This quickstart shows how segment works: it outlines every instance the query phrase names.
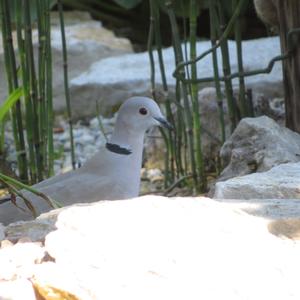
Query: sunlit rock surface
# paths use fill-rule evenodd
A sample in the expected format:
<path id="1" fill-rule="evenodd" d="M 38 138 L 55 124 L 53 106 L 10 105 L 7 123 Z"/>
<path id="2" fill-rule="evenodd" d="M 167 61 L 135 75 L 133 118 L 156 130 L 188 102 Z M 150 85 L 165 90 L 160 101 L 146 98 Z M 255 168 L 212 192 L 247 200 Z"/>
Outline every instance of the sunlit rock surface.
<path id="1" fill-rule="evenodd" d="M 280 199 L 299 199 L 299 206 L 300 204 L 300 163 L 288 163 L 277 166 L 266 172 L 257 173 L 233 178 L 226 181 L 216 183 L 214 198 L 237 199 Z"/>
<path id="2" fill-rule="evenodd" d="M 55 212 L 55 225 L 57 229 L 46 235 L 45 244 L 39 245 L 32 243 L 20 244 L 0 249 L 0 258 L 5 262 L 0 269 L 0 282 L 9 282 L 13 291 L 18 287 L 16 277 L 25 284 L 31 282 L 30 288 L 40 295 L 68 299 L 208 299 L 216 300 L 223 299 L 239 300 L 244 299 L 299 299 L 300 295 L 298 276 L 300 265 L 299 255 L 300 243 L 297 239 L 299 234 L 299 223 L 295 217 L 299 218 L 300 210 L 288 202 L 277 200 L 262 203 L 233 201 L 223 203 L 206 198 L 169 198 L 149 196 L 130 200 L 97 203 L 66 208 Z M 0 298 L 10 292 L 0 288 Z M 32 247 L 33 251 L 29 255 L 23 256 Z M 294 217 L 293 222 L 285 220 L 290 216 Z M 10 262 L 5 261 L 10 257 Z"/>

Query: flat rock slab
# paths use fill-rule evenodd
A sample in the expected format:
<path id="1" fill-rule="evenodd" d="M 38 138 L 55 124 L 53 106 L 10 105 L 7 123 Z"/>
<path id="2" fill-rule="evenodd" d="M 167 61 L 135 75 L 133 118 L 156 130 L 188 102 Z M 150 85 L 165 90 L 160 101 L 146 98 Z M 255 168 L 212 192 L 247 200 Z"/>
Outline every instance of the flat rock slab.
<path id="1" fill-rule="evenodd" d="M 216 183 L 214 197 L 220 199 L 243 199 L 247 200 L 256 199 L 299 199 L 299 205 L 300 203 L 300 163 L 288 163 L 277 166 L 266 172 L 252 174 L 233 178 L 226 181 Z"/>
<path id="2" fill-rule="evenodd" d="M 101 104 L 101 112 L 110 112 L 113 106 L 118 105 L 123 102 L 126 98 L 137 95 L 150 95 L 151 86 L 150 75 L 149 53 L 145 52 L 136 54 L 128 54 L 117 57 L 102 59 L 92 64 L 90 68 L 79 76 L 71 80 L 70 84 L 72 100 L 75 104 L 82 102 L 84 109 L 81 113 L 86 115 L 94 113 L 95 108 L 94 103 L 98 100 Z M 246 41 L 243 41 L 243 48 L 244 54 L 243 59 L 245 71 L 264 68 L 268 65 L 271 58 L 280 54 L 280 45 L 278 37 Z M 273 90 L 282 90 L 282 76 L 281 63 L 276 63 L 271 73 L 246 78 L 247 86 L 259 91 L 271 89 Z M 175 79 L 173 75 L 175 64 L 174 52 L 172 48 L 165 48 L 163 52 L 164 61 L 167 81 L 171 89 L 175 86 Z M 197 63 L 198 77 L 210 77 L 214 74 L 213 70 L 212 57 L 209 55 Z M 235 42 L 229 41 L 228 45 L 229 49 L 232 72 L 238 71 L 237 58 L 237 54 Z M 210 41 L 202 41 L 197 43 L 197 53 L 200 54 L 212 47 Z M 157 55 L 154 55 L 155 60 L 156 72 L 155 80 L 159 88 L 161 85 L 161 79 Z M 221 62 L 221 53 L 219 49 L 218 54 L 218 58 Z M 222 74 L 222 67 L 219 63 L 220 74 Z M 233 83 L 239 83 L 235 79 Z"/>
<path id="3" fill-rule="evenodd" d="M 295 200 L 254 200 L 250 202 L 239 200 L 213 200 L 206 198 L 170 198 L 151 196 L 146 196 L 134 199 L 118 201 L 104 201 L 90 204 L 67 207 L 41 215 L 36 221 L 21 222 L 7 226 L 4 230 L 7 239 L 11 237 L 15 242 L 16 236 L 13 231 L 23 225 L 25 230 L 20 230 L 28 240 L 4 247 L 2 242 L 0 252 L 0 298 L 19 299 L 36 299 L 37 294 L 46 299 L 95 299 L 183 299 L 234 300 L 247 299 L 298 300 L 300 296 L 298 277 L 300 266 L 300 217 L 300 210 Z M 47 229 L 42 237 L 41 229 L 38 225 L 36 235 L 34 222 L 53 226 L 51 232 Z M 28 242 L 32 240 L 37 240 L 39 235 L 45 244 Z"/>
<path id="4" fill-rule="evenodd" d="M 55 260 L 58 275 L 61 270 L 76 281 L 81 290 L 74 293 L 91 295 L 85 299 L 233 299 L 299 299 L 300 293 L 298 278 L 300 263 L 299 257 L 300 243 L 285 239 L 280 239 L 268 232 L 268 220 L 251 216 L 236 207 L 205 198 L 178 198 L 172 199 L 148 196 L 131 200 L 98 203 L 86 206 L 73 207 L 60 212 L 56 225 L 58 229 L 46 236 L 45 249 Z M 55 283 L 55 280 L 48 279 L 50 286 L 63 286 L 62 282 Z M 35 277 L 36 283 L 43 279 L 37 272 Z"/>
<path id="5" fill-rule="evenodd" d="M 253 199 L 255 198 L 244 200 L 246 199 L 218 199 L 214 199 L 225 204 L 233 209 L 239 209 L 249 214 L 254 216 L 261 217 L 268 220 L 273 220 L 296 219 L 300 219 L 300 203 L 299 199 Z"/>

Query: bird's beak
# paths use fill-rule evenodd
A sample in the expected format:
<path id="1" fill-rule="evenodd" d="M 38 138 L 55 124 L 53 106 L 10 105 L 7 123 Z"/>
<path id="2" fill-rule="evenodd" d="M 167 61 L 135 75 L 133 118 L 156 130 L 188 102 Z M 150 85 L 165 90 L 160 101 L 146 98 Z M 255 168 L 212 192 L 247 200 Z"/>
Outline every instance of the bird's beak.
<path id="1" fill-rule="evenodd" d="M 172 125 L 165 119 L 161 117 L 154 117 L 155 120 L 159 122 L 159 125 L 170 130 L 173 130 L 174 129 Z"/>

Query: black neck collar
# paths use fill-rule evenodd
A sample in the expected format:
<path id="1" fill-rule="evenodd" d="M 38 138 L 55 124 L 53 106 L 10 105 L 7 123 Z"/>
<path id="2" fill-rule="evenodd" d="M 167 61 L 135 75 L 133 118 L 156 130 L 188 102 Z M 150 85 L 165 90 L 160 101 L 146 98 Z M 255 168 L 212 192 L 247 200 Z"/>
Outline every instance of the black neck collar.
<path id="1" fill-rule="evenodd" d="M 118 154 L 124 155 L 128 155 L 132 154 L 132 151 L 130 149 L 123 147 L 121 147 L 121 146 L 117 144 L 109 143 L 107 141 L 106 145 L 106 149 L 110 151 L 111 152 Z"/>

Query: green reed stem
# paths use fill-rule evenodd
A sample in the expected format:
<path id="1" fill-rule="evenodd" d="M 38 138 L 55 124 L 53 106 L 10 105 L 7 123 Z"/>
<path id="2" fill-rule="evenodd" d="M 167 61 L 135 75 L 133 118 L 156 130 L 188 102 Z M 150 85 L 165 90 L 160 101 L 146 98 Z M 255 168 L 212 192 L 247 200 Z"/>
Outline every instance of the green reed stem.
<path id="1" fill-rule="evenodd" d="M 23 6 L 21 1 L 15 0 L 16 16 L 16 24 L 17 38 L 19 58 L 21 70 L 22 84 L 23 84 L 25 105 L 25 125 L 27 141 L 28 149 L 28 159 L 29 157 L 28 166 L 28 172 L 30 176 L 29 182 L 36 182 L 36 166 L 34 145 L 33 134 L 33 127 L 34 125 L 32 121 L 33 118 L 32 105 L 30 98 L 30 84 L 27 63 L 25 48 L 25 42 L 23 36 L 24 22 L 23 24 L 24 17 L 23 15 L 24 11 Z"/>
<path id="2" fill-rule="evenodd" d="M 184 111 L 186 126 L 188 142 L 188 146 L 190 155 L 190 163 L 193 177 L 195 186 L 196 188 L 198 185 L 198 179 L 196 166 L 195 161 L 194 149 L 193 130 L 193 116 L 189 105 L 188 94 L 187 86 L 183 83 L 180 84 L 183 95 L 184 103 Z M 178 28 L 174 12 L 172 8 L 173 1 L 166 0 L 165 5 L 166 3 L 167 12 L 171 25 L 174 47 L 176 59 L 176 65 L 184 61 L 183 56 Z M 183 78 L 185 76 L 185 71 L 181 70 Z"/>
<path id="3" fill-rule="evenodd" d="M 162 43 L 160 31 L 160 13 L 159 8 L 156 1 L 150 0 L 150 10 L 154 25 L 155 37 L 156 48 L 158 56 L 158 59 L 163 88 L 165 98 L 165 102 L 166 114 L 167 118 L 175 128 L 175 121 L 171 109 L 171 103 L 169 98 L 169 94 L 167 81 L 165 72 L 163 56 L 162 51 Z M 175 158 L 177 157 L 175 153 L 176 149 L 175 145 L 176 133 L 173 136 L 173 132 L 169 131 L 166 134 L 162 129 L 161 131 L 162 135 L 164 139 L 167 149 L 165 160 L 165 180 L 164 184 L 166 188 L 167 186 L 174 181 L 175 177 L 175 164 L 174 166 Z"/>
<path id="4" fill-rule="evenodd" d="M 54 116 L 53 116 L 52 83 L 52 55 L 51 46 L 50 13 L 50 1 L 46 0 L 46 6 L 44 14 L 45 14 L 46 42 L 46 55 L 45 53 L 46 59 L 46 94 L 47 116 L 47 129 L 48 151 L 48 177 L 51 177 L 54 173 L 54 156 L 53 133 L 53 120 Z"/>
<path id="5" fill-rule="evenodd" d="M 195 63 L 199 61 L 211 53 L 220 46 L 221 42 L 226 39 L 227 39 L 240 13 L 240 12 L 243 8 L 248 2 L 250 0 L 240 0 L 226 28 L 218 40 L 218 42 L 214 47 L 209 49 L 205 51 L 196 58 L 196 59 L 183 62 L 177 65 L 173 75 L 175 78 L 180 77 L 180 71 L 184 66 L 189 65 Z"/>
<path id="6" fill-rule="evenodd" d="M 231 70 L 229 53 L 228 46 L 228 38 L 224 38 L 220 44 L 221 51 L 222 55 L 223 71 L 225 78 L 225 92 L 228 106 L 229 116 L 231 123 L 231 131 L 232 133 L 237 124 L 237 111 L 236 106 L 234 102 L 233 93 L 232 83 L 231 79 L 225 77 L 231 74 Z M 217 27 L 220 37 L 222 32 L 223 33 L 226 28 L 224 12 L 224 9 L 220 0 L 217 0 L 217 8 L 218 14 L 216 13 L 214 17 L 216 18 L 216 24 L 219 26 Z"/>
<path id="7" fill-rule="evenodd" d="M 17 69 L 14 49 L 12 37 L 12 31 L 11 14 L 9 8 L 9 4 L 7 0 L 2 0 L 1 3 L 2 32 L 6 64 L 6 69 L 8 84 L 8 89 L 11 94 L 13 90 L 18 88 L 18 82 Z M 20 179 L 24 181 L 28 181 L 27 168 L 27 160 L 25 146 L 25 142 L 23 130 L 22 113 L 21 108 L 21 104 L 20 100 L 16 102 L 15 106 L 12 110 L 12 120 L 14 136 L 17 154 L 17 159 Z"/>
<path id="8" fill-rule="evenodd" d="M 74 147 L 73 126 L 70 98 L 69 88 L 68 71 L 67 49 L 66 44 L 65 29 L 64 22 L 63 9 L 63 5 L 61 0 L 58 0 L 57 3 L 59 12 L 60 24 L 62 40 L 63 60 L 64 74 L 64 84 L 66 100 L 67 112 L 68 117 L 69 129 L 71 148 L 71 156 L 72 166 L 74 170 L 76 167 L 75 151 Z"/>
<path id="9" fill-rule="evenodd" d="M 24 8 L 25 30 L 25 49 L 28 66 L 28 70 L 30 87 L 30 100 L 32 104 L 32 119 L 31 119 L 33 131 L 33 138 L 35 153 L 35 159 L 37 175 L 36 181 L 41 181 L 43 178 L 43 158 L 40 151 L 40 138 L 39 125 L 38 127 L 39 121 L 39 117 L 38 113 L 40 104 L 38 101 L 38 97 L 36 73 L 35 66 L 34 57 L 32 36 L 31 19 L 30 4 L 29 0 L 24 0 Z"/>
<path id="10" fill-rule="evenodd" d="M 47 137 L 46 110 L 45 87 L 46 84 L 45 81 L 46 47 L 45 22 L 44 14 L 45 6 L 45 0 L 36 0 L 37 11 L 38 37 L 38 98 L 39 108 L 38 112 L 39 120 L 39 126 L 40 148 L 40 155 L 43 159 L 42 164 L 43 162 L 43 176 L 46 177 L 47 161 L 46 159 L 47 155 Z"/>
<path id="11" fill-rule="evenodd" d="M 150 76 L 151 86 L 151 93 L 154 99 L 156 98 L 155 87 L 155 65 L 153 53 L 154 32 L 154 10 L 152 1 L 150 0 L 149 5 L 150 3 L 150 23 L 148 36 L 147 47 L 149 57 L 150 65 L 150 70 L 151 78 Z"/>
<path id="12" fill-rule="evenodd" d="M 223 98 L 221 88 L 220 78 L 218 64 L 217 50 L 215 48 L 216 43 L 217 39 L 217 33 L 216 31 L 217 25 L 215 24 L 216 20 L 213 16 L 213 12 L 215 4 L 215 0 L 211 0 L 210 2 L 209 0 L 210 20 L 211 41 L 212 47 L 214 49 L 212 52 L 212 58 L 214 73 L 214 77 L 216 92 L 218 108 L 219 117 L 221 132 L 221 139 L 222 143 L 224 143 L 226 138 L 225 127 L 224 113 L 223 102 Z"/>
<path id="13" fill-rule="evenodd" d="M 155 31 L 156 27 L 155 24 L 157 21 L 155 17 L 155 4 L 153 0 L 149 0 L 150 12 L 150 22 L 147 47 L 149 56 L 151 75 L 151 92 L 153 96 L 153 97 L 156 101 L 156 93 L 155 74 L 155 63 L 153 53 L 153 45 L 155 38 Z M 166 185 L 168 181 L 169 173 L 169 154 L 170 150 L 169 143 L 167 136 L 164 132 L 162 128 L 160 131 L 164 140 L 166 146 L 165 165 L 165 179 L 164 183 L 166 187 Z"/>
<path id="14" fill-rule="evenodd" d="M 236 21 L 234 29 L 235 29 L 235 39 L 237 48 L 237 52 L 238 70 L 240 74 L 244 73 L 243 61 L 242 48 L 242 44 L 241 25 L 241 21 L 240 14 Z M 248 112 L 246 100 L 246 93 L 245 80 L 243 76 L 239 76 L 239 103 L 242 117 L 246 117 L 248 114 Z M 232 4 L 233 10 L 234 12 L 234 9 L 238 3 L 238 0 L 232 0 Z"/>
<path id="15" fill-rule="evenodd" d="M 201 126 L 199 106 L 198 97 L 198 85 L 195 83 L 191 85 L 191 96 L 193 111 L 193 130 L 195 145 L 195 158 L 196 162 L 197 174 L 200 180 L 200 185 L 196 187 L 197 192 L 203 191 L 206 187 L 206 180 L 204 168 L 203 158 L 201 146 Z M 190 57 L 193 61 L 197 56 L 197 48 L 196 50 L 197 42 L 197 10 L 195 9 L 197 5 L 196 0 L 190 0 Z M 196 80 L 197 76 L 197 68 L 196 64 L 191 64 L 191 78 Z"/>

